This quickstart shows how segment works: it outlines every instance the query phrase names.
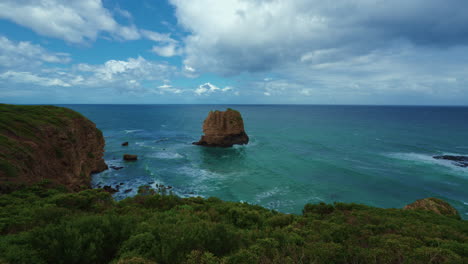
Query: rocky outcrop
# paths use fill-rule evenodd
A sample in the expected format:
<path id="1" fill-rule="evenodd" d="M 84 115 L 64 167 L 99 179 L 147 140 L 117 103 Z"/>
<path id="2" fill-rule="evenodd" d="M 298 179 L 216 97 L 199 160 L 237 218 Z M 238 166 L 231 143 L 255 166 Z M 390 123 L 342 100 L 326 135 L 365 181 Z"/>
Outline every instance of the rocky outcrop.
<path id="1" fill-rule="evenodd" d="M 242 116 L 238 111 L 229 108 L 225 111 L 210 111 L 203 124 L 203 130 L 204 134 L 198 142 L 194 142 L 193 144 L 197 145 L 213 147 L 231 147 L 235 144 L 248 144 L 249 138 L 245 131 Z"/>
<path id="2" fill-rule="evenodd" d="M 139 158 L 138 157 L 137 155 L 128 154 L 124 154 L 123 159 L 126 161 L 135 161 Z"/>
<path id="3" fill-rule="evenodd" d="M 76 191 L 90 187 L 91 174 L 106 170 L 107 166 L 103 159 L 104 148 L 105 142 L 101 131 L 96 128 L 95 124 L 80 114 L 67 108 L 51 106 L 21 106 L 0 104 L 0 192 L 8 192 L 22 185 L 27 185 L 45 180 L 64 185 L 72 191 Z"/>
<path id="4" fill-rule="evenodd" d="M 405 206 L 403 209 L 408 210 L 420 210 L 431 211 L 440 215 L 452 216 L 459 217 L 459 212 L 448 203 L 440 199 L 436 198 L 424 198 L 426 199 L 421 199 L 414 202 L 410 204 Z"/>
<path id="5" fill-rule="evenodd" d="M 443 155 L 439 156 L 435 156 L 432 158 L 446 160 L 452 161 L 454 165 L 456 165 L 460 167 L 468 168 L 468 157 L 466 156 L 460 156 L 446 155 Z"/>

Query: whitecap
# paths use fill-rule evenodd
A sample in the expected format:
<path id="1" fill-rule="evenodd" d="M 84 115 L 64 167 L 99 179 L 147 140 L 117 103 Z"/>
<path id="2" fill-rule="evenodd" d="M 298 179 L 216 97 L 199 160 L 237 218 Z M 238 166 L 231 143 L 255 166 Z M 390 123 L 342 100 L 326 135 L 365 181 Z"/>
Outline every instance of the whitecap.
<path id="1" fill-rule="evenodd" d="M 265 199 L 272 197 L 281 193 L 284 193 L 284 189 L 287 187 L 278 188 L 280 187 L 274 187 L 273 189 L 260 193 L 255 196 L 255 200 L 258 202 L 259 202 Z"/>
<path id="2" fill-rule="evenodd" d="M 184 157 L 184 156 L 178 153 L 166 152 L 157 152 L 150 155 L 149 156 L 150 158 L 165 159 L 180 159 Z"/>
<path id="3" fill-rule="evenodd" d="M 128 134 L 129 133 L 133 133 L 142 131 L 144 131 L 140 129 L 136 129 L 134 130 L 124 130 L 124 132 Z"/>
<path id="4" fill-rule="evenodd" d="M 468 174 L 468 170 L 465 168 L 460 167 L 456 165 L 451 161 L 450 160 L 436 159 L 431 155 L 416 153 L 389 153 L 391 154 L 386 154 L 386 156 L 396 159 L 404 160 L 423 163 L 441 166 L 446 167 L 459 172 L 463 172 Z M 442 154 L 445 155 L 459 155 L 461 154 L 447 153 Z"/>

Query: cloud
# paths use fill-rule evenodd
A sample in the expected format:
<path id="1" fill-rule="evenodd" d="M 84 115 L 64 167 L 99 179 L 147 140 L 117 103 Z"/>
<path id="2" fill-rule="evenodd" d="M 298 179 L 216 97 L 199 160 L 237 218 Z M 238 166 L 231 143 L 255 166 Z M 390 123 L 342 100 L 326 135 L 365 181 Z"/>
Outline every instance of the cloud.
<path id="1" fill-rule="evenodd" d="M 416 0 L 412 1 L 402 0 L 387 1 L 347 0 L 335 1 L 331 4 L 320 0 L 228 0 L 224 1 L 208 0 L 185 1 L 181 0 L 170 0 L 176 8 L 176 15 L 179 22 L 190 34 L 185 40 L 185 64 L 198 70 L 215 72 L 227 75 L 232 75 L 244 72 L 259 72 L 273 70 L 287 63 L 313 63 L 317 61 L 324 64 L 328 60 L 334 60 L 339 56 L 359 56 L 385 47 L 389 44 L 403 40 L 418 46 L 431 46 L 442 48 L 468 44 L 468 6 L 465 0 L 448 0 L 443 2 L 435 0 Z"/>
<path id="2" fill-rule="evenodd" d="M 0 2 L 0 18 L 8 19 L 18 24 L 31 29 L 41 35 L 63 39 L 71 43 L 82 43 L 95 40 L 101 32 L 105 32 L 118 39 L 129 40 L 134 40 L 140 38 L 140 34 L 135 26 L 124 26 L 116 22 L 109 11 L 103 7 L 101 0 L 82 0 L 78 1 L 58 0 L 4 0 Z"/>
<path id="3" fill-rule="evenodd" d="M 178 42 L 169 36 L 171 35 L 167 33 L 165 34 L 143 29 L 140 31 L 143 37 L 156 42 L 169 43 L 176 43 Z"/>
<path id="4" fill-rule="evenodd" d="M 3 89 L 11 84 L 30 84 L 41 87 L 70 87 L 86 89 L 87 88 L 95 88 L 112 90 L 116 90 L 123 93 L 130 93 L 147 94 L 152 93 L 154 82 L 165 80 L 169 79 L 177 70 L 177 68 L 167 64 L 154 61 L 149 61 L 140 56 L 136 58 L 129 58 L 126 60 L 109 60 L 102 64 L 77 64 L 66 67 L 41 67 L 31 68 L 30 71 L 8 70 L 0 74 L 0 89 Z M 165 89 L 169 92 L 177 93 L 177 88 Z M 29 86 L 22 86 L 17 89 L 30 90 Z"/>
<path id="5" fill-rule="evenodd" d="M 9 40 L 9 39 L 3 36 L 0 36 L 0 68 L 3 67 L 10 69 L 17 68 L 29 68 L 33 66 L 37 66 L 43 63 L 67 63 L 71 61 L 69 54 L 65 53 L 56 53 L 50 52 L 46 50 L 41 46 L 30 42 L 22 41 L 17 42 Z"/>
<path id="6" fill-rule="evenodd" d="M 1 74 L 0 75 L 0 79 L 9 81 L 15 83 L 19 83 L 32 84 L 42 86 L 51 86 L 70 87 L 71 85 L 59 79 L 55 78 L 42 77 L 29 72 L 22 72 L 8 71 Z"/>
<path id="7" fill-rule="evenodd" d="M 233 88 L 229 86 L 223 87 L 225 88 L 220 88 L 208 82 L 201 85 L 196 89 L 194 91 L 195 94 L 198 95 L 204 95 L 211 94 L 215 92 L 225 92 L 233 90 Z"/>
<path id="8" fill-rule="evenodd" d="M 179 94 L 183 92 L 181 89 L 175 88 L 173 86 L 166 83 L 158 87 L 160 95 L 161 94 L 163 94 L 167 92 L 170 93 Z"/>
<path id="9" fill-rule="evenodd" d="M 164 34 L 147 30 L 141 30 L 141 32 L 142 36 L 148 39 L 159 43 L 159 45 L 153 46 L 151 50 L 154 53 L 160 56 L 166 57 L 170 57 L 182 54 L 182 50 L 180 46 L 178 41 L 170 37 L 169 33 Z"/>
<path id="10" fill-rule="evenodd" d="M 181 54 L 181 50 L 174 44 L 167 44 L 169 45 L 159 46 L 153 46 L 152 50 L 150 50 L 160 56 L 166 57 L 170 57 Z"/>
<path id="11" fill-rule="evenodd" d="M 129 85 L 124 81 L 135 80 L 132 85 L 145 81 L 165 80 L 178 70 L 176 67 L 163 63 L 153 61 L 149 61 L 140 56 L 136 58 L 130 58 L 127 60 L 110 60 L 101 65 L 79 64 L 74 66 L 72 73 L 76 75 L 78 73 L 83 74 L 86 76 L 81 83 L 82 85 L 91 86 L 102 86 L 112 84 L 116 86 L 124 87 Z"/>

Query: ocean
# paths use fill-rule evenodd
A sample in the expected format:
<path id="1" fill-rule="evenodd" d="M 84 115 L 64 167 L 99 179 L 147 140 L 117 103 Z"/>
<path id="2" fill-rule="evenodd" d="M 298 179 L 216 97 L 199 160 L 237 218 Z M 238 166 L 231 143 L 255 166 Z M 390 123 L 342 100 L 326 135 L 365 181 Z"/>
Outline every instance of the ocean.
<path id="1" fill-rule="evenodd" d="M 172 193 L 184 197 L 196 196 L 209 197 L 214 196 L 224 200 L 245 202 L 288 213 L 300 213 L 305 203 L 334 202 L 358 203 L 385 208 L 400 208 L 418 199 L 429 197 L 437 197 L 446 200 L 458 210 L 464 219 L 468 219 L 468 168 L 458 167 L 450 161 L 433 159 L 434 154 L 468 155 L 468 107 L 382 106 L 269 105 L 63 105 L 81 113 L 94 122 L 103 132 L 106 141 L 105 160 L 108 165 L 125 167 L 119 170 L 111 169 L 93 176 L 93 187 L 122 184 L 114 197 L 120 199 L 135 195 L 139 186 L 147 184 L 171 186 Z M 202 124 L 210 110 L 224 110 L 229 107 L 238 110 L 242 114 L 246 131 L 250 138 L 249 145 L 228 148 L 208 148 L 192 145 L 202 134 Z M 138 155 L 139 160 L 135 162 L 123 162 L 122 157 L 125 153 Z M 125 141 L 129 142 L 128 148 L 120 145 Z"/>

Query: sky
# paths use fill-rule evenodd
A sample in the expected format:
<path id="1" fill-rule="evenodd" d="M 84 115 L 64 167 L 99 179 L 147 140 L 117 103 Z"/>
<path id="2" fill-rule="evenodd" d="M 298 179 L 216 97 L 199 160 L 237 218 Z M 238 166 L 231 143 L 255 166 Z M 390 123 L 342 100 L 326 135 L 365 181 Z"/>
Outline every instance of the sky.
<path id="1" fill-rule="evenodd" d="M 468 105 L 468 0 L 336 0 L 332 1 L 314 0 L 71 0 L 0 0 L 0 103 L 31 104 L 315 104 L 424 105 Z"/>

